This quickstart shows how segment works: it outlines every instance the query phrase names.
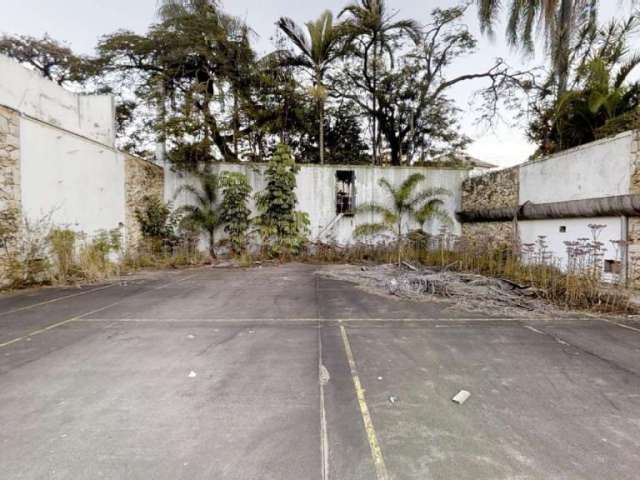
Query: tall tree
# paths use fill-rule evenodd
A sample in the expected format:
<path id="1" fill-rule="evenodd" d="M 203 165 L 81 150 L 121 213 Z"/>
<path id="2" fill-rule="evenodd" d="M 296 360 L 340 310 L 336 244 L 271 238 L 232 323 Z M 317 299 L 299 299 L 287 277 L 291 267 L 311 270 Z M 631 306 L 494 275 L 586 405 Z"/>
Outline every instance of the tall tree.
<path id="1" fill-rule="evenodd" d="M 416 42 L 409 38 L 409 44 L 401 45 L 405 52 L 397 58 L 394 64 L 380 72 L 380 81 L 375 89 L 370 78 L 360 75 L 358 69 L 350 68 L 348 64 L 336 81 L 334 88 L 338 93 L 356 103 L 363 111 L 376 116 L 380 129 L 390 149 L 390 160 L 392 165 L 400 165 L 405 157 L 420 151 L 425 158 L 464 147 L 469 140 L 461 132 L 457 124 L 457 109 L 449 94 L 453 86 L 463 82 L 483 80 L 486 84 L 483 91 L 488 111 L 495 113 L 495 106 L 509 90 L 530 78 L 529 72 L 512 72 L 502 60 L 496 60 L 492 66 L 484 71 L 452 75 L 450 68 L 458 60 L 474 52 L 477 42 L 461 21 L 466 10 L 463 6 L 446 9 L 435 9 L 431 14 L 432 19 Z M 366 96 L 374 94 L 379 107 L 374 111 Z"/>
<path id="2" fill-rule="evenodd" d="M 511 0 L 508 4 L 502 0 L 476 0 L 483 31 L 493 35 L 493 27 L 506 7 L 508 18 L 506 33 L 507 40 L 512 46 L 523 49 L 527 52 L 533 52 L 535 45 L 535 31 L 543 30 L 546 46 L 549 54 L 555 80 L 558 86 L 558 96 L 566 90 L 570 73 L 573 48 L 576 40 L 587 37 L 595 30 L 597 23 L 597 16 L 600 0 L 533 0 L 529 1 Z M 627 0 L 631 3 L 637 3 L 637 0 Z"/>
<path id="3" fill-rule="evenodd" d="M 278 20 L 277 25 L 289 38 L 299 51 L 299 54 L 294 56 L 286 55 L 286 59 L 288 63 L 307 69 L 311 75 L 314 87 L 313 95 L 317 102 L 319 125 L 319 147 L 320 163 L 324 164 L 324 114 L 326 95 L 326 88 L 323 82 L 327 71 L 333 62 L 344 54 L 343 31 L 340 25 L 334 25 L 332 12 L 326 10 L 317 20 L 306 23 L 307 33 L 291 19 L 287 17 L 283 17 Z"/>
<path id="4" fill-rule="evenodd" d="M 253 59 L 247 42 L 238 40 L 239 21 L 221 11 L 216 2 L 209 0 L 176 1 L 164 1 L 160 8 L 161 21 L 151 27 L 146 36 L 128 32 L 117 32 L 102 39 L 99 45 L 99 52 L 111 70 L 122 73 L 123 77 L 136 79 L 136 95 L 147 104 L 157 105 L 162 113 L 156 121 L 156 129 L 160 140 L 166 139 L 170 148 L 169 159 L 183 168 L 198 170 L 201 165 L 220 158 L 230 161 L 237 160 L 237 148 L 232 148 L 239 135 L 237 122 L 229 122 L 231 129 L 223 117 L 225 99 L 231 88 L 237 96 L 243 94 L 242 83 L 244 77 L 237 72 Z M 242 54 L 237 54 L 237 49 L 243 49 Z"/>
<path id="5" fill-rule="evenodd" d="M 45 34 L 41 39 L 28 36 L 15 36 L 5 35 L 0 37 L 0 53 L 14 59 L 19 62 L 34 69 L 47 79 L 55 82 L 62 86 L 67 86 L 71 84 L 82 85 L 90 78 L 97 74 L 99 70 L 99 63 L 90 57 L 76 54 L 66 45 L 57 41 Z"/>
<path id="6" fill-rule="evenodd" d="M 576 46 L 573 54 L 579 62 L 572 63 L 567 90 L 558 97 L 552 84 L 542 85 L 537 96 L 533 97 L 530 107 L 533 117 L 528 133 L 530 139 L 539 145 L 538 154 L 548 154 L 592 141 L 608 133 L 612 134 L 639 126 L 635 121 L 636 116 L 640 116 L 640 82 L 631 80 L 640 63 L 640 52 L 631 49 L 630 37 L 640 25 L 640 13 L 635 13 L 625 20 L 614 20 L 598 29 L 589 41 Z"/>
<path id="7" fill-rule="evenodd" d="M 372 92 L 371 97 L 372 106 L 371 111 L 376 112 L 378 108 L 377 99 L 380 63 L 386 53 L 392 64 L 394 59 L 395 42 L 400 34 L 405 33 L 417 39 L 420 31 L 419 25 L 414 20 L 407 20 L 393 21 L 395 13 L 388 11 L 384 0 L 359 0 L 350 4 L 341 11 L 339 17 L 348 13 L 349 17 L 345 24 L 345 29 L 351 41 L 358 40 L 363 42 L 360 48 L 355 51 L 361 54 L 362 62 L 362 74 L 366 79 L 370 79 Z M 379 141 L 376 116 L 374 113 L 371 117 L 372 127 L 372 161 L 374 165 L 378 163 L 378 153 Z"/>

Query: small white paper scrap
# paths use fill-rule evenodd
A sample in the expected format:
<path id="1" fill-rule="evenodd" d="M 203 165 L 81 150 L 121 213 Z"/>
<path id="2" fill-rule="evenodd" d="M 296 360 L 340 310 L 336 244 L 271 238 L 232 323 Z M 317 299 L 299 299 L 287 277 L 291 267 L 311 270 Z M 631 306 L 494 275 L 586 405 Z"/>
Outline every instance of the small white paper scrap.
<path id="1" fill-rule="evenodd" d="M 464 404 L 470 397 L 471 396 L 470 392 L 463 390 L 461 390 L 457 395 L 453 397 L 452 401 L 457 404 L 460 405 Z"/>

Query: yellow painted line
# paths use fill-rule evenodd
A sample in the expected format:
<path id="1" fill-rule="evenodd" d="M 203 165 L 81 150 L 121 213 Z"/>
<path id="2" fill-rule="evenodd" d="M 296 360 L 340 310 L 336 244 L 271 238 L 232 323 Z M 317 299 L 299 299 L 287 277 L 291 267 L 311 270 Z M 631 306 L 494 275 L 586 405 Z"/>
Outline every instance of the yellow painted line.
<path id="1" fill-rule="evenodd" d="M 340 328 L 343 341 L 359 406 L 371 452 L 378 480 L 389 480 L 390 478 L 385 464 L 383 455 L 377 437 L 371 416 L 366 401 L 364 393 L 359 377 L 354 357 L 345 327 L 341 324 Z"/>
<path id="2" fill-rule="evenodd" d="M 111 304 L 101 308 L 54 324 L 48 326 L 38 330 L 33 331 L 25 335 L 6 342 L 1 344 L 0 343 L 0 348 L 2 348 L 38 335 L 67 324 L 81 319 L 85 317 L 93 314 L 98 313 L 109 308 L 115 304 Z"/>
<path id="3" fill-rule="evenodd" d="M 27 310 L 41 306 L 51 304 L 63 300 L 80 296 L 110 288 L 117 284 L 113 283 L 105 286 L 100 287 L 85 291 L 59 297 L 45 301 L 4 312 L 0 312 L 0 316 L 3 316 Z"/>
<path id="4" fill-rule="evenodd" d="M 101 312 L 119 304 L 127 300 L 149 292 L 158 290 L 162 288 L 188 280 L 196 276 L 198 274 L 194 274 L 180 279 L 173 282 L 169 282 L 160 286 L 144 292 L 126 297 L 103 307 L 85 313 L 62 321 L 34 331 L 22 336 L 0 344 L 0 349 L 8 346 L 38 335 L 59 327 L 80 320 L 91 315 Z"/>

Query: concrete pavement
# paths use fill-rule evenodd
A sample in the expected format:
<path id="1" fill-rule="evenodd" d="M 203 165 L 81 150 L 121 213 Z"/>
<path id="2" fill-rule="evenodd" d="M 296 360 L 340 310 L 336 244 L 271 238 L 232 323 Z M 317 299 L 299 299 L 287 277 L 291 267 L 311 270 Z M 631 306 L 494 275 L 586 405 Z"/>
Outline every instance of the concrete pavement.
<path id="1" fill-rule="evenodd" d="M 541 321 L 490 319 L 453 311 L 447 303 L 412 303 L 365 292 L 353 285 L 314 274 L 318 268 L 304 264 L 243 270 L 200 269 L 149 274 L 126 282 L 73 289 L 46 289 L 0 298 L 0 477 L 11 479 L 345 479 L 569 479 L 632 479 L 640 477 L 640 331 L 595 319 Z M 470 390 L 472 397 L 461 407 L 450 401 L 460 389 Z"/>

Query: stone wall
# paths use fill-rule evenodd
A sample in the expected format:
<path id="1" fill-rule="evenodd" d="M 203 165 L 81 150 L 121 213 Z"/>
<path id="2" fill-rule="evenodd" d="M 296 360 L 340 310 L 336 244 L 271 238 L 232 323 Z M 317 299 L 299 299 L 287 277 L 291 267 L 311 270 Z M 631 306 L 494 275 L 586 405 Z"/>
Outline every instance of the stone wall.
<path id="1" fill-rule="evenodd" d="M 519 198 L 519 171 L 517 167 L 506 169 L 467 179 L 462 185 L 462 210 L 469 211 L 509 207 L 517 207 Z"/>
<path id="2" fill-rule="evenodd" d="M 512 207 L 517 207 L 519 198 L 519 171 L 517 167 L 493 172 L 480 176 L 467 179 L 462 185 L 462 201 L 461 205 L 463 211 L 475 211 L 479 210 Z M 462 236 L 471 241 L 490 242 L 494 244 L 502 244 L 512 246 L 518 241 L 513 222 L 480 222 L 478 223 L 463 223 L 462 228 Z"/>
<path id="3" fill-rule="evenodd" d="M 513 222 L 485 222 L 481 223 L 462 223 L 462 237 L 467 240 L 473 243 L 480 243 L 488 245 L 503 245 L 511 247 L 517 243 L 517 239 Z"/>
<path id="4" fill-rule="evenodd" d="M 17 113 L 13 111 L 0 106 L 0 210 L 14 209 L 20 211 L 20 150 L 19 127 L 19 117 Z"/>
<path id="5" fill-rule="evenodd" d="M 125 155 L 125 200 L 126 204 L 125 213 L 126 242 L 127 248 L 135 248 L 138 244 L 141 238 L 140 227 L 136 219 L 136 210 L 145 208 L 145 198 L 154 196 L 163 200 L 164 194 L 164 170 L 157 165 L 136 157 Z"/>
<path id="6" fill-rule="evenodd" d="M 628 220 L 628 246 L 627 251 L 628 259 L 628 281 L 629 285 L 635 288 L 640 288 L 640 217 L 630 217 Z M 630 193 L 635 194 L 640 194 L 640 130 L 635 130 L 631 150 L 631 158 Z"/>

